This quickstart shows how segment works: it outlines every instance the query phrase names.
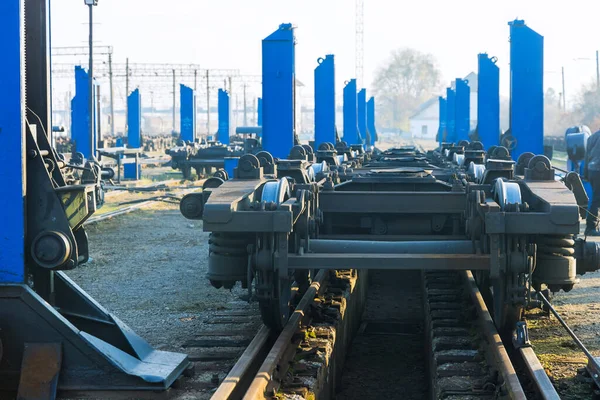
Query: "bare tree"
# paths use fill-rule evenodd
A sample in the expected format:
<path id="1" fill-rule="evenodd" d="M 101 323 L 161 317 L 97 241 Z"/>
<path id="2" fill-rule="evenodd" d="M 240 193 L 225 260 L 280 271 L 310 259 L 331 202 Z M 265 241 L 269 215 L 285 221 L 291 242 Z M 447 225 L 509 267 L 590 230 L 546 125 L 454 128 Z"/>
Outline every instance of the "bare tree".
<path id="1" fill-rule="evenodd" d="M 428 100 L 439 88 L 441 73 L 437 66 L 437 63 L 433 55 L 423 53 L 411 48 L 401 48 L 391 52 L 389 59 L 377 70 L 373 84 L 374 91 L 378 102 L 378 123 L 384 128 L 402 129 L 408 130 L 408 119 L 424 101 Z"/>
<path id="2" fill-rule="evenodd" d="M 577 95 L 576 105 L 575 105 L 574 110 L 578 115 L 582 124 L 588 125 L 593 132 L 594 132 L 600 129 L 600 91 L 598 90 L 595 78 L 594 81 L 584 85 L 582 87 Z"/>

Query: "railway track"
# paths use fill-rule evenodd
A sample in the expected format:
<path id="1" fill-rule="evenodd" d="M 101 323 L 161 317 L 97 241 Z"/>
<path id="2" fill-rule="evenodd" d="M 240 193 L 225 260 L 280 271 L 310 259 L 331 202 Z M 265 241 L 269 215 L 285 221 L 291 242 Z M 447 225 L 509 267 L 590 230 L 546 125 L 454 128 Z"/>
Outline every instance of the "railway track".
<path id="1" fill-rule="evenodd" d="M 198 187 L 189 187 L 191 188 L 180 187 L 177 191 L 166 193 L 159 195 L 118 203 L 116 209 L 108 212 L 92 216 L 83 225 L 88 225 L 103 221 L 138 210 L 142 209 L 158 202 L 165 202 L 178 203 L 184 195 L 199 189 Z M 170 188 L 167 186 L 161 185 L 155 187 L 154 191 L 144 188 L 143 192 L 162 191 L 166 189 L 172 190 L 174 188 Z M 134 188 L 133 190 L 138 190 Z"/>
<path id="2" fill-rule="evenodd" d="M 344 348 L 348 346 L 351 340 L 350 331 L 357 329 L 360 321 L 360 298 L 364 298 L 365 293 L 358 283 L 356 271 L 327 271 L 321 270 L 298 304 L 289 321 L 279 335 L 270 338 L 269 329 L 263 326 L 249 346 L 212 397 L 212 400 L 231 399 L 312 398 L 332 398 L 335 389 L 336 377 L 340 374 L 344 356 Z"/>
<path id="3" fill-rule="evenodd" d="M 555 399 L 559 397 L 531 347 L 522 347 L 516 351 L 506 348 L 496 328 L 470 271 L 458 272 L 423 272 L 423 299 L 426 318 L 424 325 L 425 343 L 428 349 L 423 370 L 429 370 L 430 386 L 429 399 L 528 399 L 532 398 Z M 327 281 L 322 270 L 319 278 L 299 303 L 289 323 L 276 339 L 270 339 L 267 327 L 262 328 L 215 393 L 211 399 L 285 399 L 334 398 L 340 382 L 341 365 L 325 368 L 321 364 L 310 371 L 297 367 L 299 355 L 310 353 L 310 349 L 303 348 L 307 333 L 314 326 L 322 325 L 321 321 L 313 322 L 314 301 L 328 291 Z M 352 329 L 338 324 L 334 334 L 322 334 L 328 329 L 321 329 L 314 340 L 326 338 L 319 346 L 329 364 L 335 364 L 330 348 L 350 347 L 349 332 L 343 332 L 340 328 Z M 394 331 L 393 326 L 400 327 L 407 323 L 390 323 L 391 329 L 376 333 L 371 332 L 370 340 L 381 340 L 386 335 L 396 335 L 402 341 L 419 332 Z M 327 382 L 333 386 L 324 397 L 315 396 L 315 390 Z M 396 393 L 406 393 L 407 388 L 396 387 Z M 362 324 L 361 331 L 371 324 L 377 324 L 371 321 Z M 379 385 L 389 384 L 382 377 Z M 343 394 L 341 398 L 359 398 Z M 519 361 L 519 371 L 512 364 Z M 342 316 L 349 319 L 350 313 Z"/>

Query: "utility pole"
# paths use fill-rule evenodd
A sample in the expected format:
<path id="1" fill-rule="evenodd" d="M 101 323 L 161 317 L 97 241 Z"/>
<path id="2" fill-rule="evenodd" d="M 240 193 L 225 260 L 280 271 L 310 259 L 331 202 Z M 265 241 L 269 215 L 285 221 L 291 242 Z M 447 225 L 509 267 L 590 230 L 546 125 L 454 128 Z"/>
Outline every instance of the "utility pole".
<path id="1" fill-rule="evenodd" d="M 566 112 L 566 101 L 565 84 L 565 80 L 564 67 L 562 67 L 562 85 L 563 103 L 563 112 Z"/>
<path id="2" fill-rule="evenodd" d="M 97 139 L 98 141 L 102 140 L 102 136 L 101 121 L 100 117 L 101 113 L 101 87 L 98 85 L 95 95 L 95 99 L 97 114 Z"/>
<path id="3" fill-rule="evenodd" d="M 599 56 L 599 52 L 597 49 L 596 54 L 596 68 L 597 86 L 597 91 L 600 91 L 600 69 Z"/>
<path id="4" fill-rule="evenodd" d="M 126 86 L 125 105 L 125 126 L 124 135 L 128 135 L 128 106 L 129 86 L 129 60 L 130 59 L 126 58 L 126 74 L 125 72 L 126 78 L 125 82 Z"/>
<path id="5" fill-rule="evenodd" d="M 109 75 L 109 79 L 110 101 L 110 108 L 111 130 L 111 136 L 113 137 L 115 136 L 115 132 L 114 109 L 114 97 L 113 82 L 112 59 L 112 53 L 111 51 L 108 55 Z"/>
<path id="6" fill-rule="evenodd" d="M 94 131 L 95 118 L 96 116 L 94 112 L 94 81 L 93 68 L 93 6 L 97 5 L 97 0 L 86 0 L 86 4 L 89 8 L 89 63 L 88 80 L 89 100 L 88 104 L 89 110 L 89 121 L 88 125 L 89 131 L 89 143 L 90 141 L 89 157 L 95 160 L 95 142 Z"/>
<path id="7" fill-rule="evenodd" d="M 197 71 L 198 70 L 194 69 L 194 96 L 193 100 L 194 102 L 193 106 L 194 112 L 194 121 L 198 120 L 197 119 L 196 97 L 197 91 Z M 198 138 L 197 127 L 197 123 L 195 123 L 194 126 L 194 138 Z"/>
<path id="8" fill-rule="evenodd" d="M 175 69 L 172 70 L 173 78 L 173 84 L 172 82 L 173 88 L 172 86 L 173 92 L 173 101 L 172 120 L 173 118 L 172 125 L 172 133 L 176 133 L 176 74 Z"/>
<path id="9" fill-rule="evenodd" d="M 355 0 L 355 72 L 357 83 L 357 88 L 360 88 L 364 86 L 363 77 L 364 51 L 364 0 Z"/>
<path id="10" fill-rule="evenodd" d="M 210 74 L 210 70 L 206 69 L 206 86 L 207 106 L 207 112 L 206 110 L 207 116 L 207 121 L 206 125 L 207 129 L 207 136 L 211 135 L 210 134 L 210 80 L 209 78 Z"/>
<path id="11" fill-rule="evenodd" d="M 246 88 L 247 85 L 244 82 L 243 89 L 243 122 L 244 126 L 248 126 L 247 119 L 247 115 Z"/>
<path id="12" fill-rule="evenodd" d="M 232 77 L 230 76 L 228 77 L 229 89 L 228 87 L 229 95 L 229 114 L 228 112 L 229 118 L 229 136 L 231 137 L 234 131 L 233 132 L 232 115 L 233 108 L 232 103 L 233 103 L 232 82 Z M 237 102 L 237 95 L 236 97 L 236 104 Z M 237 106 L 237 104 L 234 105 Z"/>

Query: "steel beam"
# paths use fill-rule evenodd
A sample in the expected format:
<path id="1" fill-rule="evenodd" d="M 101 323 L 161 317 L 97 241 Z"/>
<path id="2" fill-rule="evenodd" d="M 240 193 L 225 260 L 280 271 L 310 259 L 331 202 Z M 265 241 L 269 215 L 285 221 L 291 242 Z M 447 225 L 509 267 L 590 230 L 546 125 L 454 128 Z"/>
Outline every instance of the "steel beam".
<path id="1" fill-rule="evenodd" d="M 332 192 L 322 191 L 319 195 L 319 208 L 325 213 L 353 213 L 402 214 L 461 214 L 465 212 L 466 202 L 466 194 L 459 192 L 376 192 L 369 191 L 359 192 Z"/>
<path id="2" fill-rule="evenodd" d="M 142 147 L 141 126 L 141 96 L 138 88 L 127 97 L 127 126 L 128 148 L 134 149 L 138 149 Z M 136 157 L 136 162 L 132 163 L 124 164 L 123 168 L 124 178 L 127 179 L 138 180 L 141 176 L 141 166 L 137 161 L 137 155 Z"/>
<path id="3" fill-rule="evenodd" d="M 263 124 L 263 99 L 259 97 L 257 101 L 257 124 L 258 126 L 262 126 Z"/>
<path id="4" fill-rule="evenodd" d="M 288 265 L 290 269 L 365 269 L 390 270 L 489 270 L 490 260 L 490 255 L 437 254 L 376 254 L 364 253 L 346 254 L 342 253 L 320 254 L 307 253 L 302 255 L 288 254 Z"/>
<path id="5" fill-rule="evenodd" d="M 195 142 L 196 136 L 196 93 L 194 89 L 180 83 L 180 138 L 185 141 Z"/>
<path id="6" fill-rule="evenodd" d="M 128 95 L 127 102 L 128 102 L 127 125 L 128 148 L 138 148 L 142 147 L 141 134 L 141 98 L 139 90 L 138 88 Z"/>
<path id="7" fill-rule="evenodd" d="M 229 95 L 227 91 L 222 89 L 218 89 L 218 123 L 217 140 L 223 144 L 229 145 L 230 141 L 230 100 Z"/>
<path id="8" fill-rule="evenodd" d="M 89 75 L 83 67 L 79 66 L 75 66 L 75 95 L 71 103 L 71 138 L 74 142 L 76 151 L 82 153 L 87 160 L 94 154 L 97 148 L 97 138 L 95 133 L 92 139 L 89 134 L 89 118 L 95 118 L 96 110 L 90 110 L 89 99 L 89 84 L 88 86 Z M 94 102 L 94 106 L 98 103 Z"/>
<path id="9" fill-rule="evenodd" d="M 510 132 L 516 143 L 511 151 L 512 159 L 517 160 L 519 156 L 525 152 L 531 152 L 535 154 L 543 154 L 544 103 L 543 80 L 543 51 L 544 37 L 526 26 L 524 20 L 509 21 L 510 31 Z"/>
<path id="10" fill-rule="evenodd" d="M 295 142 L 295 44 L 294 29 L 291 24 L 281 24 L 278 29 L 262 41 L 262 79 L 263 111 L 263 136 L 262 141 L 263 149 L 277 158 L 286 158 Z"/>
<path id="11" fill-rule="evenodd" d="M 461 254 L 470 255 L 474 253 L 474 243 L 470 240 L 443 240 L 421 241 L 409 241 L 389 242 L 374 240 L 339 240 L 313 239 L 309 241 L 309 253 L 325 254 L 332 253 L 355 254 L 359 253 L 370 254 L 412 254 L 416 253 L 423 254 Z"/>
<path id="12" fill-rule="evenodd" d="M 456 143 L 455 120 L 455 91 L 450 88 L 446 88 L 446 134 L 444 140 L 445 142 L 449 142 Z"/>
<path id="13" fill-rule="evenodd" d="M 367 103 L 367 127 L 369 132 L 371 136 L 371 144 L 373 145 L 377 142 L 378 138 L 377 133 L 375 121 L 375 101 L 374 97 L 370 97 Z"/>
<path id="14" fill-rule="evenodd" d="M 32 24 L 28 24 L 27 29 L 26 51 L 27 55 L 25 65 L 28 85 L 35 88 L 37 95 L 28 98 L 27 103 L 28 107 L 27 114 L 28 121 L 37 125 L 40 133 L 45 133 L 50 140 L 52 133 L 52 125 L 51 121 L 52 115 L 51 109 L 50 70 L 50 7 L 49 0 L 38 0 L 34 1 L 25 1 L 25 21 L 39 21 L 40 23 Z"/>
<path id="15" fill-rule="evenodd" d="M 447 114 L 447 102 L 444 97 L 440 96 L 439 99 L 439 124 L 437 136 L 438 136 L 438 141 L 440 145 L 445 141 L 446 134 Z"/>
<path id="16" fill-rule="evenodd" d="M 343 92 L 343 139 L 348 145 L 357 144 L 363 144 L 358 128 L 357 89 L 355 79 L 352 79 L 346 83 Z"/>
<path id="17" fill-rule="evenodd" d="M 335 72 L 334 55 L 331 54 L 317 60 L 319 64 L 315 69 L 314 73 L 315 97 L 314 120 L 315 130 L 315 151 L 323 143 L 336 143 L 336 137 L 335 114 L 336 110 L 335 99 Z"/>
<path id="18" fill-rule="evenodd" d="M 357 99 L 358 127 L 360 136 L 363 138 L 366 146 L 372 146 L 370 133 L 367 126 L 367 117 L 366 94 L 366 89 L 363 88 L 358 92 Z"/>
<path id="19" fill-rule="evenodd" d="M 25 235 L 25 131 L 25 65 L 24 54 L 25 46 L 23 33 L 24 27 L 24 0 L 0 1 L 0 52 L 2 59 L 0 66 L 0 85 L 2 92 L 0 99 L 0 166 L 0 181 L 4 183 L 0 200 L 0 219 L 3 225 L 0 231 L 0 283 L 22 283 L 25 279 L 24 239 Z"/>
<path id="20" fill-rule="evenodd" d="M 457 78 L 456 81 L 455 106 L 455 132 L 456 142 L 463 140 L 470 140 L 469 136 L 470 128 L 470 88 L 467 81 L 463 79 Z"/>
<path id="21" fill-rule="evenodd" d="M 498 146 L 500 143 L 500 106 L 499 83 L 499 69 L 495 62 L 498 60 L 483 53 L 478 55 L 478 67 L 477 128 L 479 139 L 484 145 L 486 149 L 492 146 Z"/>

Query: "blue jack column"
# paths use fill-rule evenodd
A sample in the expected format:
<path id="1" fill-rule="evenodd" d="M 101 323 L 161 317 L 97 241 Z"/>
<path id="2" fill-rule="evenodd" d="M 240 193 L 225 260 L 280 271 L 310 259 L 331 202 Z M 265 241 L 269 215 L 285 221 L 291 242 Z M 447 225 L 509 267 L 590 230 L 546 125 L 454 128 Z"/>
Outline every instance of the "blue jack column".
<path id="1" fill-rule="evenodd" d="M 351 79 L 346 85 L 343 90 L 343 120 L 344 124 L 343 129 L 343 139 L 348 145 L 359 144 L 363 144 L 358 127 L 358 112 L 356 79 Z"/>
<path id="2" fill-rule="evenodd" d="M 11 166 L 0 170 L 3 188 L 0 198 L 0 217 L 2 221 L 0 256 L 0 328 L 3 351 L 0 367 L 0 391 L 4 398 L 32 399 L 36 398 L 55 399 L 58 391 L 159 390 L 167 389 L 191 363 L 186 355 L 156 350 L 76 285 L 63 271 L 79 267 L 89 259 L 88 240 L 83 224 L 96 208 L 98 183 L 68 185 L 59 168 L 47 169 L 48 164 L 57 165 L 58 159 L 50 144 L 51 117 L 50 84 L 50 0 L 2 0 L 0 4 L 0 89 L 0 163 Z M 26 122 L 36 123 L 37 133 L 30 130 Z M 27 121 L 27 109 L 33 118 Z M 71 392 L 64 397 L 78 397 Z"/>
<path id="3" fill-rule="evenodd" d="M 367 150 L 372 144 L 370 134 L 368 130 L 367 123 L 366 95 L 366 90 L 367 89 L 363 88 L 358 92 L 357 99 L 358 125 L 360 137 L 365 139 L 365 145 L 367 146 Z"/>
<path id="4" fill-rule="evenodd" d="M 1 1 L 0 6 L 0 47 L 3 59 L 0 65 L 0 85 L 2 92 L 0 99 L 0 125 L 3 134 L 0 135 L 0 165 L 12 167 L 0 169 L 0 178 L 3 183 L 2 197 L 0 195 L 0 219 L 3 223 L 2 234 L 2 248 L 0 258 L 0 284 L 15 283 L 21 284 L 25 283 L 25 251 L 24 247 L 25 229 L 25 178 L 22 173 L 25 169 L 24 155 L 25 151 L 25 89 L 22 84 L 25 70 L 24 60 L 20 57 L 24 51 L 24 46 L 21 35 L 22 24 L 21 1 Z"/>
<path id="5" fill-rule="evenodd" d="M 437 136 L 438 136 L 438 141 L 440 145 L 445 141 L 446 132 L 447 116 L 447 102 L 445 98 L 439 95 L 439 124 Z"/>
<path id="6" fill-rule="evenodd" d="M 89 159 L 92 155 L 90 150 L 93 149 L 94 156 L 97 148 L 97 129 L 94 118 L 94 137 L 90 138 L 88 121 L 90 117 L 89 102 L 89 76 L 85 69 L 80 66 L 75 66 L 75 95 L 71 102 L 71 137 L 75 146 L 75 151 L 83 154 L 84 158 Z M 94 102 L 93 118 L 96 113 L 96 100 Z M 92 142 L 90 145 L 90 139 Z"/>
<path id="7" fill-rule="evenodd" d="M 262 83 L 263 109 L 263 131 L 262 146 L 264 150 L 269 152 L 274 158 L 285 159 L 295 143 L 295 42 L 294 29 L 290 23 L 280 25 L 278 29 L 262 41 Z"/>
<path id="8" fill-rule="evenodd" d="M 375 101 L 374 97 L 370 97 L 367 103 L 367 127 L 369 132 L 371 136 L 372 146 L 377 142 L 378 138 L 375 121 Z"/>
<path id="9" fill-rule="evenodd" d="M 455 143 L 457 142 L 456 138 L 457 138 L 455 130 L 456 125 L 455 124 L 455 92 L 452 88 L 447 88 L 446 93 L 446 134 L 443 140 L 444 142 Z"/>
<path id="10" fill-rule="evenodd" d="M 543 137 L 544 106 L 543 101 L 543 36 L 526 26 L 523 20 L 509 21 L 510 32 L 510 137 L 503 137 L 502 144 L 508 147 L 514 160 L 518 160 L 519 156 L 527 151 L 536 154 L 544 154 Z"/>
<path id="11" fill-rule="evenodd" d="M 456 81 L 455 106 L 455 130 L 456 142 L 464 140 L 469 140 L 470 122 L 470 88 L 467 81 L 463 79 L 457 78 Z"/>
<path id="12" fill-rule="evenodd" d="M 180 84 L 180 139 L 186 142 L 196 142 L 196 94 L 194 90 L 186 85 Z"/>
<path id="13" fill-rule="evenodd" d="M 217 140 L 221 143 L 226 145 L 230 145 L 230 100 L 228 92 L 222 89 L 218 89 L 218 123 Z"/>
<path id="14" fill-rule="evenodd" d="M 317 150 L 322 143 L 332 143 L 335 147 L 336 141 L 335 110 L 335 72 L 334 55 L 326 55 L 326 57 L 317 59 L 319 64 L 315 69 L 314 73 L 315 97 L 315 108 L 314 113 L 315 123 L 315 150 Z"/>
<path id="15" fill-rule="evenodd" d="M 257 124 L 258 126 L 262 126 L 263 124 L 263 99 L 259 97 L 257 103 Z"/>
<path id="16" fill-rule="evenodd" d="M 127 122 L 127 127 L 128 148 L 135 149 L 142 147 L 141 126 L 141 98 L 139 89 L 135 89 L 127 98 L 128 107 Z M 141 164 L 137 163 L 128 163 L 123 166 L 125 179 L 139 180 L 141 176 Z M 136 169 L 136 164 L 137 166 L 137 172 Z"/>
<path id="17" fill-rule="evenodd" d="M 498 146 L 500 143 L 500 107 L 499 84 L 499 69 L 496 63 L 496 57 L 489 57 L 486 53 L 478 54 L 478 84 L 477 131 L 479 139 L 483 144 L 486 149 L 492 146 Z"/>

